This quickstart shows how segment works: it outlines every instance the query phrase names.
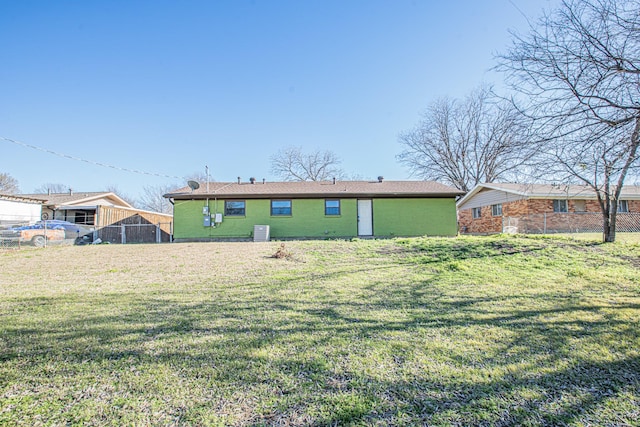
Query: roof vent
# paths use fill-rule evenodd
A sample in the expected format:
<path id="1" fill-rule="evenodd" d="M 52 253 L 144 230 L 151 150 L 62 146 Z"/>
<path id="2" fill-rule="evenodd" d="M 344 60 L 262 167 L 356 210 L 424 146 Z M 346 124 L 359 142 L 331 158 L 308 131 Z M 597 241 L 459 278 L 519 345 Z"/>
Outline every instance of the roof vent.
<path id="1" fill-rule="evenodd" d="M 336 183 L 336 179 L 337 178 L 333 177 L 333 185 L 337 184 Z"/>
<path id="2" fill-rule="evenodd" d="M 238 184 L 241 184 L 241 177 L 237 177 L 237 180 Z"/>
<path id="3" fill-rule="evenodd" d="M 378 176 L 377 178 L 379 183 L 383 182 L 384 178 L 383 176 Z"/>
<path id="4" fill-rule="evenodd" d="M 73 195 L 73 190 L 74 189 L 70 188 L 69 188 L 68 192 L 69 190 L 69 195 Z"/>
<path id="5" fill-rule="evenodd" d="M 256 180 L 256 178 L 254 177 L 250 177 L 250 179 L 249 179 L 251 184 L 255 184 Z"/>
<path id="6" fill-rule="evenodd" d="M 266 179 L 264 177 L 262 180 L 263 185 L 264 184 L 266 183 Z"/>

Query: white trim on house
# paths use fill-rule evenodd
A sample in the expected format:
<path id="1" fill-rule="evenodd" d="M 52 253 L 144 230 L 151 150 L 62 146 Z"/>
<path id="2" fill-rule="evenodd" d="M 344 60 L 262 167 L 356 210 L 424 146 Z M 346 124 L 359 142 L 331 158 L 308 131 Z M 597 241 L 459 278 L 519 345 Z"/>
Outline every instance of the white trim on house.
<path id="1" fill-rule="evenodd" d="M 497 183 L 490 183 L 486 184 L 477 184 L 474 188 L 458 201 L 456 205 L 458 210 L 465 210 L 478 207 L 510 202 L 527 199 L 564 199 L 593 200 L 597 199 L 595 192 L 589 187 L 582 185 L 529 184 Z M 640 186 L 624 186 L 620 198 L 622 200 L 640 200 Z"/>

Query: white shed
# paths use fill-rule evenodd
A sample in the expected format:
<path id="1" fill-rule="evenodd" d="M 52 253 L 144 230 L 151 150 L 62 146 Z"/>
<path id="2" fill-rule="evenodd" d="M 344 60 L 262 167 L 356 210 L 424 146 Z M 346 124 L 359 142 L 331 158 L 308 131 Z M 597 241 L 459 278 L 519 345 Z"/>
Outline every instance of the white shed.
<path id="1" fill-rule="evenodd" d="M 27 224 L 25 223 L 32 224 L 41 219 L 43 201 L 26 197 L 0 194 L 0 225 Z"/>

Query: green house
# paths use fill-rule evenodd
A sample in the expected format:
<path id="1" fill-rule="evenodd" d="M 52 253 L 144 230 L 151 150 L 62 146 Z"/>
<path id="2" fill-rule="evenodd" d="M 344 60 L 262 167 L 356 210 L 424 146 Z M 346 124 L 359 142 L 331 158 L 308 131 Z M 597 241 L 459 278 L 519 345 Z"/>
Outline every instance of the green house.
<path id="1" fill-rule="evenodd" d="M 325 238 L 417 236 L 425 235 L 452 236 L 457 234 L 456 197 L 463 194 L 458 190 L 439 183 L 427 181 L 384 181 L 381 176 L 377 181 L 269 182 L 256 182 L 255 178 L 247 182 L 213 182 L 202 184 L 197 188 L 186 187 L 164 195 L 173 203 L 174 219 L 174 241 L 195 241 L 245 239 L 264 240 L 270 238 Z"/>

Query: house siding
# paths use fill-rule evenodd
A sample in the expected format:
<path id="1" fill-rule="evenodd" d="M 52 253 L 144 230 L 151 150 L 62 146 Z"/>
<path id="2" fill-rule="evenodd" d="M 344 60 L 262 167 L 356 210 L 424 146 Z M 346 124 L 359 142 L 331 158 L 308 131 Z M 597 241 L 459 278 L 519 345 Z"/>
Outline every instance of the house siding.
<path id="1" fill-rule="evenodd" d="M 455 199 L 373 199 L 374 236 L 419 236 L 423 235 L 442 236 L 453 236 L 457 234 L 456 210 Z"/>
<path id="2" fill-rule="evenodd" d="M 270 199 L 245 199 L 245 216 L 224 216 L 224 199 L 208 200 L 210 214 L 223 213 L 223 221 L 215 227 L 204 227 L 202 209 L 207 204 L 207 200 L 176 200 L 174 206 L 174 240 L 241 239 L 248 239 L 252 237 L 254 225 L 269 225 L 271 238 L 329 238 L 357 236 L 357 198 L 340 199 L 340 215 L 325 215 L 324 197 L 316 199 L 292 199 L 292 215 L 284 217 L 270 216 Z M 455 235 L 457 231 L 455 209 L 455 200 L 451 198 L 434 199 L 372 198 L 374 236 L 385 236 Z"/>
<path id="3" fill-rule="evenodd" d="M 224 200 L 209 200 L 209 210 L 212 214 L 223 213 L 223 221 L 215 227 L 204 227 L 202 209 L 206 204 L 205 200 L 183 201 L 176 201 L 174 207 L 174 239 L 183 239 L 250 238 L 253 234 L 253 225 L 270 225 L 270 235 L 275 238 L 300 237 L 337 237 L 352 236 L 357 234 L 356 220 L 356 199 L 341 199 L 341 214 L 336 216 L 324 216 L 324 199 L 292 199 L 292 216 L 271 216 L 271 209 L 270 200 L 245 200 L 245 216 L 224 216 Z"/>
<path id="4" fill-rule="evenodd" d="M 462 206 L 459 208 L 464 210 L 491 205 L 511 202 L 525 199 L 525 197 L 520 195 L 509 193 L 503 191 L 488 189 L 484 189 L 476 194 L 476 195 Z"/>
<path id="5" fill-rule="evenodd" d="M 41 211 L 42 205 L 39 203 L 34 203 L 0 199 L 0 224 L 14 224 L 33 223 L 41 219 Z"/>

